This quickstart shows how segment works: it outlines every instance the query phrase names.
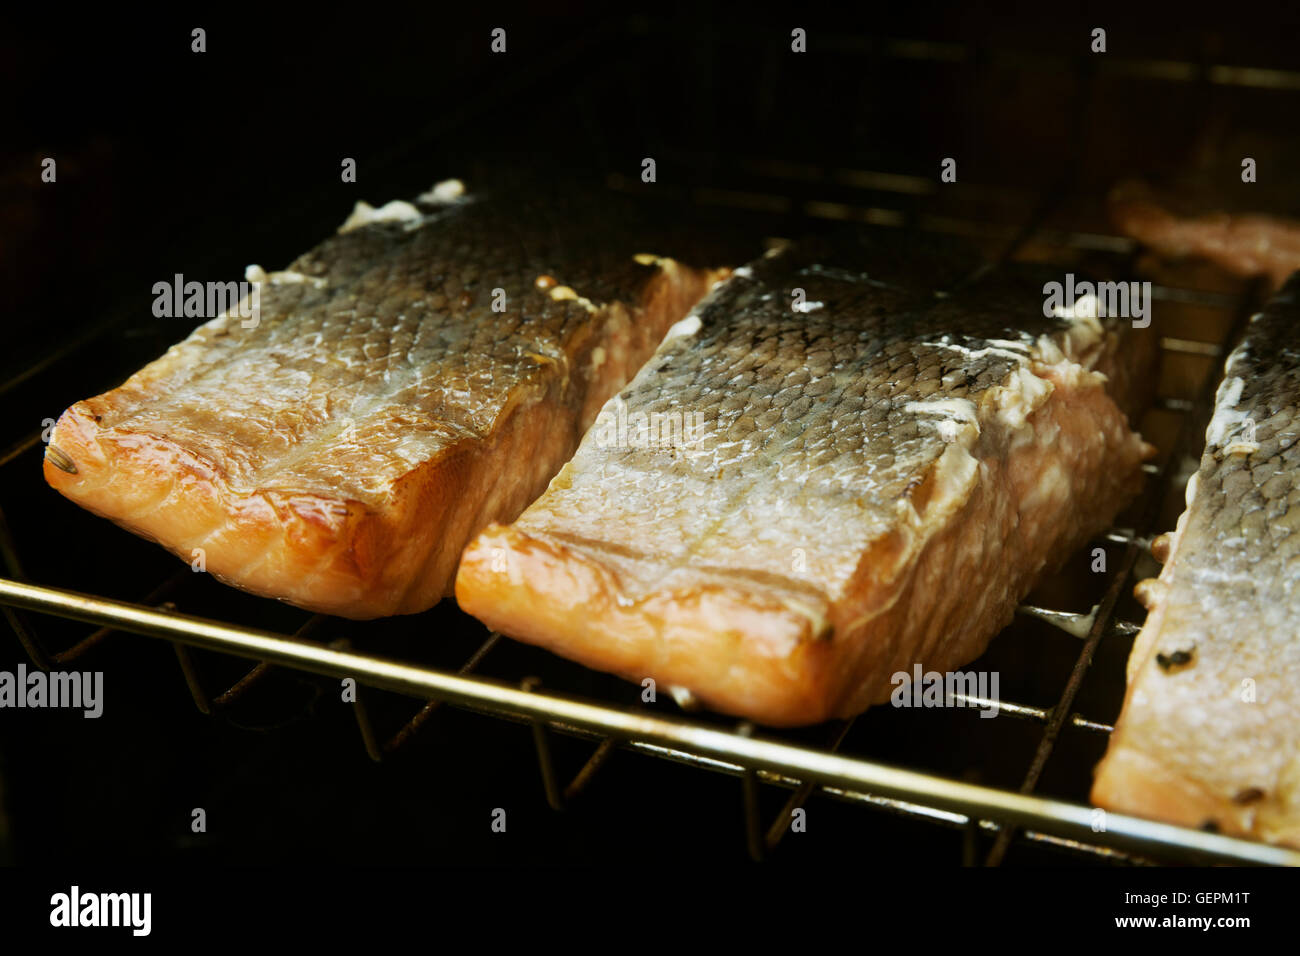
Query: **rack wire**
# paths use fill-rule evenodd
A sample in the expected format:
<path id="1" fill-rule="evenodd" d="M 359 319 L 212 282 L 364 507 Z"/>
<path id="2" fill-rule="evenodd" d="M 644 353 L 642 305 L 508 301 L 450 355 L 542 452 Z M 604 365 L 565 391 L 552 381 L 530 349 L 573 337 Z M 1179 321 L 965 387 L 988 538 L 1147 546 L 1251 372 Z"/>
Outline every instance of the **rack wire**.
<path id="1" fill-rule="evenodd" d="M 1109 862 L 1224 862 L 1300 866 L 1300 852 L 1109 812 L 1101 824 L 1094 807 L 1035 793 L 1063 731 L 1107 736 L 1111 723 L 1074 711 L 1075 699 L 1102 642 L 1133 636 L 1139 625 L 1119 618 L 1119 607 L 1157 522 L 1158 506 L 1174 484 L 1179 456 L 1198 449 L 1199 434 L 1189 426 L 1215 382 L 1211 369 L 1196 400 L 1171 395 L 1157 400 L 1159 409 L 1180 418 L 1178 443 L 1160 466 L 1149 466 L 1140 527 L 1112 529 L 1100 539 L 1122 549 L 1097 605 L 1085 614 L 1026 604 L 1018 612 L 1079 638 L 1077 657 L 1051 708 L 1010 700 L 996 701 L 1002 715 L 1041 726 L 1038 744 L 1016 790 L 998 788 L 840 753 L 854 721 L 833 722 L 819 748 L 745 723 L 726 728 L 693 718 L 668 718 L 606 700 L 588 700 L 546 691 L 534 677 L 514 685 L 480 673 L 502 636 L 489 632 L 458 669 L 435 667 L 415 657 L 378 656 L 355 650 L 346 639 L 326 643 L 314 636 L 327 619 L 311 615 L 293 633 L 280 633 L 187 614 L 171 600 L 192 575 L 179 570 L 132 603 L 31 582 L 24 569 L 20 548 L 0 510 L 0 553 L 8 574 L 0 580 L 0 605 L 14 634 L 34 665 L 46 670 L 72 664 L 117 631 L 170 641 L 195 705 L 205 714 L 230 706 L 279 669 L 355 681 L 366 689 L 353 706 L 362 745 L 377 762 L 406 745 L 446 704 L 528 725 L 533 735 L 544 797 L 557 810 L 584 792 L 619 748 L 739 778 L 749 856 L 759 860 L 776 849 L 789 829 L 790 812 L 817 795 L 966 832 L 962 862 L 976 863 L 980 834 L 995 838 L 984 863 L 999 865 L 1015 841 L 1028 841 Z M 1061 193 L 1040 198 L 1020 223 L 1003 224 L 909 209 L 905 200 L 931 188 L 927 181 L 887 171 L 810 168 L 759 157 L 741 163 L 757 184 L 744 189 L 700 188 L 686 198 L 697 204 L 800 215 L 811 220 L 848 220 L 941 233 L 977 235 L 1004 242 L 1003 261 L 1031 240 L 1069 250 L 1099 251 L 1124 260 L 1134 252 L 1131 241 L 1114 235 L 1046 228 L 1045 217 Z M 1160 343 L 1165 354 L 1217 359 L 1224 355 L 1239 325 L 1258 303 L 1258 289 L 1238 297 L 1161 284 L 1153 290 L 1157 300 L 1197 305 L 1227 317 L 1218 341 L 1165 337 Z M 385 738 L 377 730 L 368 707 L 374 690 L 415 700 L 417 707 L 400 729 Z M 239 679 L 216 691 L 189 649 L 193 647 L 255 662 Z M 60 651 L 47 646 L 29 612 L 86 622 L 97 628 Z M 559 777 L 549 744 L 553 732 L 593 742 L 590 757 L 569 780 Z M 883 41 L 882 55 L 958 63 L 965 55 L 959 46 Z M 1211 83 L 1293 87 L 1296 74 L 1233 72 L 1212 66 Z M 110 327 L 103 324 L 72 343 L 62 343 L 23 377 L 48 376 L 63 358 L 90 347 Z M 32 466 L 42 440 L 35 432 L 0 453 L 0 469 Z M 1113 61 L 1108 69 L 1148 71 L 1172 81 L 1202 76 L 1200 66 L 1181 71 L 1163 63 Z M 758 797 L 760 787 L 779 787 L 791 792 L 780 813 L 764 822 Z M 960 694 L 956 702 L 973 711 L 994 701 Z M 835 198 L 810 198 L 809 188 L 834 183 Z M 862 190 L 867 199 L 846 202 L 842 189 Z M 0 383 L 0 397 L 17 383 Z"/>
<path id="2" fill-rule="evenodd" d="M 579 794 L 590 782 L 617 746 L 742 778 L 750 852 L 756 859 L 777 847 L 791 812 L 814 792 L 939 824 L 996 833 L 988 863 L 999 864 L 1014 837 L 1111 859 L 1133 861 L 1222 859 L 1245 863 L 1300 864 L 1300 854 L 1248 841 L 1109 813 L 1101 831 L 1093 808 L 1034 795 L 1035 786 L 1063 728 L 1107 735 L 1112 725 L 1072 711 L 1074 698 L 1102 639 L 1135 633 L 1137 624 L 1117 619 L 1116 610 L 1151 528 L 1120 529 L 1103 536 L 1124 549 L 1099 604 L 1086 615 L 1027 605 L 1019 610 L 1081 638 L 1077 660 L 1053 707 L 1043 708 L 1006 699 L 996 702 L 1003 714 L 1042 725 L 1040 741 L 1017 793 L 837 754 L 852 722 L 834 724 L 822 750 L 784 742 L 747 724 L 726 731 L 697 721 L 649 716 L 636 710 L 546 693 L 531 679 L 516 687 L 474 673 L 501 638 L 492 632 L 455 673 L 418 663 L 360 653 L 339 642 L 326 646 L 310 637 L 324 618 L 313 615 L 294 634 L 284 635 L 187 615 L 165 600 L 190 573 L 184 570 L 162 582 L 136 604 L 25 582 L 18 548 L 4 526 L 0 546 L 11 577 L 0 580 L 0 598 L 12 629 L 35 666 L 47 669 L 71 664 L 115 629 L 171 640 L 195 705 L 205 714 L 235 701 L 277 666 L 342 679 L 424 701 L 418 711 L 390 740 L 379 740 L 362 696 L 354 708 L 362 743 L 376 761 L 404 744 L 445 703 L 532 725 L 545 796 L 556 809 Z M 194 646 L 257 662 L 239 681 L 213 695 L 188 650 Z M 21 609 L 97 624 L 98 629 L 64 651 L 52 652 Z M 558 778 L 547 747 L 550 731 L 589 738 L 598 742 L 588 762 L 567 782 Z M 765 826 L 758 818 L 755 790 L 761 783 L 793 790 L 786 808 Z M 1177 456 L 1170 455 L 1149 481 L 1142 513 L 1150 515 Z M 0 467 L 28 461 L 41 443 L 34 435 L 0 456 Z M 1192 343 L 1175 339 L 1164 342 L 1167 350 L 1220 356 L 1225 343 Z M 1164 401 L 1161 406 L 1187 418 L 1197 403 Z M 986 708 L 992 701 L 960 694 L 957 704 Z M 1207 301 L 1192 290 L 1165 290 L 1164 295 Z M 1248 302 L 1238 304 L 1238 319 L 1249 311 Z"/>

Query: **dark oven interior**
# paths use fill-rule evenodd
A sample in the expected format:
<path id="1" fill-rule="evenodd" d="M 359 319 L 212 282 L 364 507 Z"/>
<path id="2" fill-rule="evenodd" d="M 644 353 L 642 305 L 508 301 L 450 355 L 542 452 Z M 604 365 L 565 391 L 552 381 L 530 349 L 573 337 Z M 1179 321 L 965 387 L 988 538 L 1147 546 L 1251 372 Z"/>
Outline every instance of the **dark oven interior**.
<path id="1" fill-rule="evenodd" d="M 1122 699 L 1124 662 L 1142 613 L 1130 589 L 1155 569 L 1148 542 L 1178 517 L 1187 456 L 1198 453 L 1205 400 L 1233 332 L 1261 301 L 1262 288 L 1192 264 L 1154 265 L 1107 223 L 1103 196 L 1130 175 L 1211 194 L 1220 207 L 1300 213 L 1300 195 L 1285 173 L 1300 166 L 1300 144 L 1289 121 L 1300 101 L 1292 15 L 1279 10 L 1236 25 L 1208 13 L 1046 11 L 1027 4 L 997 16 L 972 8 L 766 15 L 747 7 L 702 2 L 626 14 L 564 2 L 541 15 L 421 9 L 371 21 L 166 17 L 142 25 L 111 19 L 70 34 L 51 22 L 2 33 L 7 86 L 19 93 L 4 174 L 7 347 L 0 359 L 0 533 L 8 636 L 2 661 L 106 672 L 105 716 L 9 712 L 0 726 L 0 859 L 278 861 L 333 857 L 342 845 L 354 861 L 626 860 L 658 847 L 680 860 L 833 860 L 854 846 L 939 863 L 1088 864 L 1267 859 L 1263 848 L 1206 834 L 1089 830 L 1087 788 Z M 190 331 L 184 320 L 151 317 L 152 283 L 177 273 L 237 279 L 250 261 L 276 268 L 333 231 L 356 202 L 411 196 L 443 177 L 498 178 L 526 172 L 698 207 L 719 223 L 767 238 L 799 236 L 851 223 L 971 238 L 992 265 L 1021 259 L 1109 277 L 1153 277 L 1163 358 L 1156 398 L 1140 429 L 1160 449 L 1143 496 L 1102 539 L 1107 572 L 1094 574 L 1088 552 L 1072 556 L 974 666 L 1001 674 L 1002 719 L 980 720 L 976 709 L 872 710 L 852 722 L 783 733 L 639 699 L 639 688 L 489 633 L 449 601 L 416 616 L 360 623 L 319 616 L 224 588 L 147 543 L 61 500 L 40 478 L 42 424 L 75 400 L 108 389 Z M 47 154 L 59 157 L 58 185 L 42 186 L 32 173 Z M 363 685 L 358 705 L 341 702 L 337 678 L 354 673 Z M 496 839 L 486 823 L 494 807 L 510 813 L 510 840 Z M 1246 186 L 1237 175 L 1243 155 L 1258 159 L 1260 181 Z M 790 26 L 808 29 L 809 54 L 790 53 Z M 939 184 L 939 161 L 958 156 L 959 182 Z M 1108 28 L 1109 53 L 1089 53 L 1090 29 Z M 358 183 L 339 182 L 340 157 L 357 159 Z M 190 53 L 190 29 L 207 27 L 208 53 Z M 806 834 L 785 826 L 793 807 L 809 809 Z M 490 53 L 489 31 L 507 28 L 507 53 Z M 641 158 L 656 158 L 658 182 L 639 182 Z M 195 806 L 213 822 L 202 835 L 188 827 Z"/>

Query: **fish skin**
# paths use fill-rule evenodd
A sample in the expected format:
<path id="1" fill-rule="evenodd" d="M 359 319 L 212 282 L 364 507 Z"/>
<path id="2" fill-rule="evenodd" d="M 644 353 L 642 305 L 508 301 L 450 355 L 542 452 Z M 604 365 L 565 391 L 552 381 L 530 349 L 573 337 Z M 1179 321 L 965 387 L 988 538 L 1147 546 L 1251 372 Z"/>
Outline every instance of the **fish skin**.
<path id="1" fill-rule="evenodd" d="M 600 417 L 572 460 L 513 525 L 492 524 L 465 550 L 455 588 L 461 606 L 496 630 L 630 680 L 686 689 L 708 707 L 774 725 L 800 725 L 851 715 L 890 698 L 894 673 L 953 668 L 978 657 L 1040 573 L 1105 524 L 1141 483 L 1140 462 L 1152 450 L 1132 432 L 1098 370 L 1117 371 L 1148 350 L 1122 348 L 1118 321 L 1045 318 L 1041 283 L 1020 275 L 990 280 L 941 298 L 935 288 L 966 272 L 926 240 L 871 235 L 855 247 L 802 244 L 741 268 L 693 312 L 700 328 L 669 339 L 606 411 L 700 412 L 705 424 L 693 442 L 634 448 Z M 791 310 L 794 288 L 804 289 L 806 312 Z"/>
<path id="2" fill-rule="evenodd" d="M 673 236 L 615 197 L 505 192 L 475 197 L 423 196 L 417 208 L 394 203 L 398 218 L 358 224 L 357 217 L 262 286 L 260 323 L 246 330 L 237 315 L 213 319 L 113 391 L 71 405 L 54 427 L 43 467 L 48 483 L 74 502 L 166 547 L 187 562 L 203 548 L 207 571 L 229 584 L 317 611 L 356 618 L 422 611 L 448 593 L 463 544 L 488 521 L 513 519 L 566 461 L 595 413 L 653 351 L 665 331 L 725 273 L 699 255 L 689 264 L 665 257 Z M 493 311 L 495 288 L 505 290 L 506 311 Z"/>
<path id="3" fill-rule="evenodd" d="M 1137 592 L 1150 611 L 1127 662 L 1128 691 L 1107 752 L 1096 773 L 1091 799 L 1102 807 L 1190 826 L 1212 825 L 1222 832 L 1300 847 L 1300 647 L 1295 628 L 1300 616 L 1300 349 L 1300 276 L 1298 272 L 1251 322 L 1241 343 L 1227 359 L 1199 469 L 1187 487 L 1187 506 L 1173 533 L 1161 543 L 1165 561 L 1159 578 L 1140 583 Z"/>

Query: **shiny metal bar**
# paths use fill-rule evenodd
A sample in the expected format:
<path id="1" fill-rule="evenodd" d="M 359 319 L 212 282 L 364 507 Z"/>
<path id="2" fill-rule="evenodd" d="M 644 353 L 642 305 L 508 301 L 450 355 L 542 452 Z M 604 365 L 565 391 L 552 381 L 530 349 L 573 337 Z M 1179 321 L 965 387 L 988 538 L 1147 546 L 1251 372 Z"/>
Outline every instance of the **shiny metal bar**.
<path id="1" fill-rule="evenodd" d="M 111 628 L 101 627 L 70 647 L 53 655 L 52 661 L 56 664 L 66 664 L 75 660 L 115 632 Z M 175 573 L 160 584 L 137 603 L 151 606 L 157 606 L 193 573 L 187 569 Z"/>
<path id="2" fill-rule="evenodd" d="M 1082 639 L 1087 637 L 1097 612 L 1096 605 L 1087 613 L 1061 611 L 1023 603 L 1017 607 L 1017 613 L 1023 616 L 1039 619 L 1072 636 Z M 1112 619 L 1109 623 L 1109 633 L 1122 636 L 1136 634 L 1141 626 L 1131 622 Z M 1131 544 L 1143 549 L 1149 549 L 1149 543 L 1137 537 L 1130 537 L 1122 541 L 1127 545 Z"/>
<path id="3" fill-rule="evenodd" d="M 1023 604 L 1017 607 L 1017 613 L 1023 616 L 1039 619 L 1070 635 L 1081 639 L 1087 636 L 1095 619 L 1097 608 L 1093 607 L 1088 613 L 1066 612 L 1028 604 Z"/>
<path id="4" fill-rule="evenodd" d="M 275 634 L 0 578 L 0 602 L 185 643 L 248 658 L 266 660 L 334 678 L 352 677 L 369 685 L 417 697 L 444 699 L 475 711 L 548 721 L 554 726 L 572 725 L 580 730 L 699 755 L 702 763 L 753 768 L 891 799 L 923 804 L 937 812 L 985 818 L 1032 828 L 1066 838 L 1157 852 L 1164 856 L 1191 859 L 1218 858 L 1248 863 L 1300 866 L 1300 852 L 1117 814 L 1107 814 L 1105 832 L 1093 832 L 1093 809 L 1083 805 L 950 780 L 929 774 L 831 754 L 761 738 L 748 738 L 704 725 L 621 710 L 551 694 L 533 693 L 497 681 L 459 676 L 296 640 Z"/>
<path id="5" fill-rule="evenodd" d="M 1224 347 L 1218 344 L 1173 337 L 1161 337 L 1160 346 L 1164 351 L 1215 358 L 1225 355 Z"/>
<path id="6" fill-rule="evenodd" d="M 1052 712 L 1038 707 L 971 695 L 955 693 L 950 697 L 956 707 L 975 709 L 989 709 L 996 704 L 999 715 L 1004 714 L 1015 717 L 1034 720 L 1045 724 L 1052 718 Z M 1113 732 L 1113 726 L 1087 719 L 1077 713 L 1070 716 L 1069 723 L 1074 728 L 1103 733 Z"/>

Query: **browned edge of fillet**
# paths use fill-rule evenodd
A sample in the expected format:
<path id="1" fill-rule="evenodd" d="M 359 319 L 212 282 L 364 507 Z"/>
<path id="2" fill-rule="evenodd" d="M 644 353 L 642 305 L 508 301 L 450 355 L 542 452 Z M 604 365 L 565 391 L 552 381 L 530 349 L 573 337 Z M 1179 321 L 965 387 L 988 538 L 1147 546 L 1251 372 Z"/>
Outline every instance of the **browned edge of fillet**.
<path id="1" fill-rule="evenodd" d="M 685 687 L 709 708 L 781 727 L 851 716 L 890 697 L 892 675 L 920 662 L 926 670 L 950 670 L 979 656 L 1045 567 L 1059 564 L 1091 534 L 1105 527 L 1141 484 L 1140 463 L 1154 451 L 1129 429 L 1126 417 L 1099 382 L 1054 382 L 1054 393 L 1029 416 L 1036 429 L 1060 429 L 1052 441 L 1034 441 L 1011 450 L 999 445 L 992 409 L 981 405 L 980 422 L 989 443 L 975 446 L 979 479 L 962 485 L 947 468 L 945 453 L 914 497 L 924 521 L 918 529 L 907 525 L 867 546 L 847 593 L 792 603 L 780 600 L 778 588 L 710 586 L 652 593 L 638 601 L 625 598 L 613 568 L 572 549 L 556 534 L 537 535 L 494 523 L 464 552 L 455 591 L 462 608 L 504 633 L 630 680 Z M 1063 464 L 1056 492 L 1029 505 L 1028 493 L 1046 469 Z"/>
<path id="2" fill-rule="evenodd" d="M 118 392 L 149 390 L 151 365 L 144 368 L 119 388 L 69 407 L 54 426 L 43 466 L 47 483 L 79 505 L 165 547 L 189 564 L 203 548 L 206 570 L 227 584 L 318 612 L 359 619 L 423 611 L 449 593 L 463 545 L 488 522 L 513 520 L 572 454 L 585 427 L 607 397 L 621 387 L 654 350 L 662 333 L 702 298 L 726 270 L 704 271 L 669 262 L 648 281 L 640 300 L 629 311 L 620 302 L 604 306 L 596 332 L 575 343 L 567 377 L 555 376 L 541 395 L 506 408 L 485 438 L 468 438 L 397 479 L 381 509 L 315 490 L 233 490 L 227 472 L 162 434 L 103 429 L 96 420 L 113 407 Z M 606 350 L 601 374 L 585 381 L 596 347 Z M 75 473 L 57 466 L 71 461 Z"/>
<path id="3" fill-rule="evenodd" d="M 1159 648 L 1178 557 L 1178 549 L 1190 516 L 1190 506 L 1181 513 L 1174 531 L 1152 548 L 1158 558 L 1164 550 L 1163 566 L 1158 579 L 1141 581 L 1134 589 L 1149 613 L 1136 638 L 1126 665 L 1127 687 L 1120 715 L 1105 754 L 1095 769 L 1090 799 L 1094 805 L 1115 811 L 1189 827 L 1200 827 L 1212 820 L 1218 832 L 1300 848 L 1300 829 L 1283 819 L 1262 819 L 1258 806 L 1238 802 L 1208 787 L 1189 774 L 1175 768 L 1148 749 L 1131 740 L 1124 720 L 1138 691 L 1138 675 L 1144 671 Z"/>

